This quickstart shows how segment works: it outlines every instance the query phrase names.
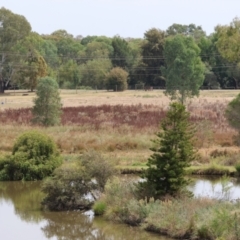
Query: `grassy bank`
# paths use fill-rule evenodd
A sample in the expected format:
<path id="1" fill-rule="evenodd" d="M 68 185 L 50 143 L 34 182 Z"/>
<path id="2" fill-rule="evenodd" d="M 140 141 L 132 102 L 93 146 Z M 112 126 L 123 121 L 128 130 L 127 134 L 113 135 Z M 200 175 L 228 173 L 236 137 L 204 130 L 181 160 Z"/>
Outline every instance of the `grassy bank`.
<path id="1" fill-rule="evenodd" d="M 173 238 L 184 239 L 207 239 L 212 240 L 214 239 L 235 240 L 239 239 L 240 233 L 239 223 L 240 224 L 239 202 L 234 203 L 217 200 L 202 198 L 196 198 L 180 197 L 176 199 L 167 196 L 163 201 L 151 199 L 149 201 L 143 200 L 137 200 L 135 192 L 135 186 L 128 180 L 124 181 L 116 178 L 108 183 L 105 188 L 105 193 L 99 201 L 95 203 L 94 208 L 96 213 L 103 214 L 105 218 L 112 221 L 124 223 L 135 226 L 139 226 L 147 231 L 155 232 L 161 235 L 166 235 Z"/>

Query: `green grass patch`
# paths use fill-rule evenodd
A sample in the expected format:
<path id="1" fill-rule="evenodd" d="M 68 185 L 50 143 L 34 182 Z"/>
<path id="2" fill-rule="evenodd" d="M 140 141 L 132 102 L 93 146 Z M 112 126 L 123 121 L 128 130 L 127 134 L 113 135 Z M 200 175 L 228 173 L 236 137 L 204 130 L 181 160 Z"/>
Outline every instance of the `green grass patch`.
<path id="1" fill-rule="evenodd" d="M 223 166 L 214 164 L 210 164 L 208 165 L 196 166 L 192 166 L 188 168 L 187 169 L 187 174 L 198 175 L 226 175 L 231 176 L 235 174 L 236 172 L 236 170 L 234 166 Z"/>
<path id="2" fill-rule="evenodd" d="M 93 206 L 93 210 L 96 216 L 97 215 L 103 215 L 106 210 L 106 206 L 107 207 L 105 202 L 103 201 L 97 201 L 99 202 L 95 202 L 95 204 Z"/>

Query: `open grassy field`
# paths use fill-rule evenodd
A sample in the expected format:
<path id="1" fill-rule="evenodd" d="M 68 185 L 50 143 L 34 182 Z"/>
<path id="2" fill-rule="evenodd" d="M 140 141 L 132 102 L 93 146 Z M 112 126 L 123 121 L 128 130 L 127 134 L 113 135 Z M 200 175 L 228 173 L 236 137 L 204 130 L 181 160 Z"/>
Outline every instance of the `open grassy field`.
<path id="1" fill-rule="evenodd" d="M 154 139 L 155 135 L 159 128 L 159 121 L 164 117 L 170 101 L 164 94 L 163 90 L 145 91 L 133 91 L 118 92 L 75 90 L 60 90 L 63 107 L 62 126 L 46 128 L 31 125 L 31 110 L 35 93 L 21 91 L 17 91 L 6 91 L 5 95 L 0 95 L 0 134 L 3 136 L 0 147 L 0 152 L 5 153 L 10 152 L 17 136 L 25 131 L 35 128 L 53 137 L 62 153 L 68 158 L 72 158 L 76 154 L 80 153 L 88 149 L 94 149 L 101 152 L 110 160 L 115 162 L 119 167 L 138 168 L 143 168 L 151 152 L 149 149 L 152 145 L 151 139 Z M 202 90 L 199 97 L 188 101 L 187 107 L 191 114 L 191 120 L 196 126 L 196 146 L 199 150 L 200 157 L 194 164 L 195 168 L 207 164 L 220 164 L 223 166 L 233 166 L 238 160 L 239 150 L 233 143 L 232 138 L 235 133 L 234 129 L 230 128 L 224 116 L 224 112 L 228 102 L 234 98 L 240 91 L 238 90 Z"/>
<path id="2" fill-rule="evenodd" d="M 169 99 L 164 95 L 163 90 L 159 90 L 147 91 L 139 90 L 133 91 L 135 90 L 120 92 L 115 92 L 88 90 L 60 90 L 60 94 L 62 99 L 63 107 L 76 106 L 87 106 L 107 104 L 114 105 L 123 104 L 121 105 L 151 104 L 160 106 L 164 106 L 169 103 Z M 35 96 L 35 94 L 27 91 L 18 90 L 14 91 L 12 90 L 10 91 L 6 91 L 4 95 L 0 95 L 1 109 L 12 108 L 17 108 L 32 107 L 32 100 Z M 190 100 L 191 103 L 195 104 L 199 103 L 200 107 L 202 102 L 214 103 L 219 101 L 225 103 L 235 97 L 240 91 L 240 90 L 201 90 L 199 98 L 195 98 Z"/>

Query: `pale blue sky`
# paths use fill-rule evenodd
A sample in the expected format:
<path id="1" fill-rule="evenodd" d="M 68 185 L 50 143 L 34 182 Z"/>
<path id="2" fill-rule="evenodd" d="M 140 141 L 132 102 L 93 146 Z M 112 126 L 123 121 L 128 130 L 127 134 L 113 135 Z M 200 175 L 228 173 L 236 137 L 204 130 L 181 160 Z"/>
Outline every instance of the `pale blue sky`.
<path id="1" fill-rule="evenodd" d="M 75 36 L 80 35 L 86 36 L 89 35 L 103 35 L 111 37 L 117 34 L 123 37 L 142 37 L 146 31 L 153 27 L 165 30 L 174 23 L 185 24 L 193 23 L 201 26 L 209 34 L 213 32 L 215 26 L 219 24 L 223 25 L 228 24 L 236 17 L 240 17 L 240 0 L 0 0 L 0 7 L 4 7 L 18 14 L 24 15 L 30 23 L 33 30 L 41 34 L 49 34 L 56 30 L 64 29 Z"/>

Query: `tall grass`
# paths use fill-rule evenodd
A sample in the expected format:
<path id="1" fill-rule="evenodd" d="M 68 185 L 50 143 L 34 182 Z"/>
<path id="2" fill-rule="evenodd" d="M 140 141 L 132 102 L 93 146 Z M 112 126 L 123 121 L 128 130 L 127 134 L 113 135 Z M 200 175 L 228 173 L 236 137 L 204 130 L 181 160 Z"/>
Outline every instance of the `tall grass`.
<path id="1" fill-rule="evenodd" d="M 61 120 L 61 128 L 64 126 L 69 129 L 69 134 L 68 138 L 72 138 L 74 134 L 73 129 L 78 126 L 81 127 L 81 131 L 88 131 L 95 132 L 96 136 L 100 132 L 105 131 L 114 132 L 118 134 L 127 136 L 142 133 L 152 136 L 159 128 L 159 124 L 166 114 L 167 106 L 159 106 L 151 104 L 147 105 L 138 104 L 136 105 L 108 105 L 95 106 L 89 106 L 67 107 L 63 108 L 63 112 Z M 191 116 L 190 120 L 197 126 L 196 140 L 197 147 L 204 147 L 212 145 L 216 145 L 229 146 L 233 145 L 232 137 L 236 132 L 231 128 L 229 126 L 224 116 L 224 111 L 227 103 L 223 102 L 210 102 L 204 101 L 197 103 L 190 103 L 188 106 Z M 31 122 L 32 115 L 30 107 L 23 109 L 7 109 L 0 112 L 0 125 L 12 125 L 21 127 L 26 126 L 30 126 L 34 127 Z M 130 148 L 136 148 L 136 142 L 130 143 L 129 141 L 128 146 Z M 81 149 L 86 147 L 79 142 L 76 148 Z M 88 143 L 93 145 L 97 140 L 94 138 Z M 114 143 L 113 146 L 109 146 L 109 150 L 114 149 L 117 147 Z M 126 146 L 119 146 L 120 149 Z"/>
<path id="2" fill-rule="evenodd" d="M 152 199 L 148 202 L 145 200 L 137 200 L 135 193 L 135 185 L 130 181 L 121 181 L 116 178 L 109 182 L 108 182 L 105 188 L 105 193 L 95 206 L 101 205 L 104 206 L 104 211 L 100 212 L 107 218 L 113 221 L 122 222 L 132 225 L 139 225 L 146 230 L 169 236 L 174 238 L 185 239 L 207 239 L 211 240 L 215 239 L 236 240 L 240 240 L 240 217 L 239 210 L 240 202 L 232 203 L 226 201 L 203 198 L 192 198 L 182 197 L 175 199 L 169 197 L 162 201 Z"/>

